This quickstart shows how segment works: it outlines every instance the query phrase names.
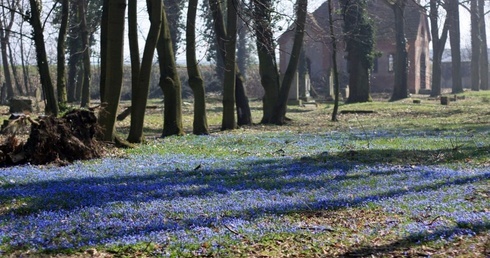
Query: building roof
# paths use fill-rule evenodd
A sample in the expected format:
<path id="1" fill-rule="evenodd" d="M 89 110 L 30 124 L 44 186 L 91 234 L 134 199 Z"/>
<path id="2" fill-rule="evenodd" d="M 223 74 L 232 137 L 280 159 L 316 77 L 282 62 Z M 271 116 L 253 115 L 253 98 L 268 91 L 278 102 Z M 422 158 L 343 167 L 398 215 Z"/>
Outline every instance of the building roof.
<path id="1" fill-rule="evenodd" d="M 383 1 L 368 1 L 368 12 L 375 25 L 378 40 L 394 40 L 395 27 L 394 20 L 394 13 L 391 7 Z M 413 1 L 408 1 L 405 10 L 405 35 L 408 40 L 413 40 L 417 38 L 419 26 L 421 22 L 426 23 L 426 28 L 428 28 L 428 20 L 424 9 Z M 307 16 L 307 27 L 311 26 L 316 33 L 319 33 L 323 32 L 327 39 L 329 36 L 329 19 L 328 2 L 324 2 L 311 14 Z M 283 41 L 286 34 L 294 30 L 294 24 L 279 38 L 279 42 Z M 334 0 L 335 9 L 340 9 L 339 0 Z M 334 17 L 334 20 L 341 19 L 340 13 Z M 340 25 L 336 25 L 336 29 L 340 34 Z M 428 38 L 430 39 L 430 33 L 426 32 Z"/>

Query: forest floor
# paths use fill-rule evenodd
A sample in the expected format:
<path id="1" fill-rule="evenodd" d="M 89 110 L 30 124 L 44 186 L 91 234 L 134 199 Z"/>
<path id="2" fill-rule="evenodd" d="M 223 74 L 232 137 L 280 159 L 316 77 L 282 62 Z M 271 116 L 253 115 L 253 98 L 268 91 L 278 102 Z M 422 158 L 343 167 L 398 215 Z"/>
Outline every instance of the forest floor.
<path id="1" fill-rule="evenodd" d="M 232 131 L 220 132 L 221 104 L 217 98 L 210 98 L 207 111 L 211 134 L 207 136 L 192 136 L 192 101 L 183 104 L 185 136 L 160 138 L 163 123 L 162 119 L 161 100 L 152 100 L 145 119 L 146 142 L 134 148 L 115 152 L 100 159 L 81 161 L 61 167 L 50 165 L 39 166 L 29 165 L 0 169 L 0 256 L 25 257 L 277 257 L 490 257 L 490 92 L 469 92 L 459 95 L 447 105 L 441 105 L 439 100 L 420 96 L 396 102 L 387 102 L 383 96 L 370 103 L 341 105 L 338 122 L 331 122 L 332 103 L 288 107 L 288 116 L 292 121 L 284 126 L 254 124 Z M 259 123 L 261 116 L 260 101 L 251 100 L 253 121 Z M 123 137 L 128 133 L 130 119 L 117 122 L 117 132 Z M 121 111 L 129 104 L 122 102 Z"/>

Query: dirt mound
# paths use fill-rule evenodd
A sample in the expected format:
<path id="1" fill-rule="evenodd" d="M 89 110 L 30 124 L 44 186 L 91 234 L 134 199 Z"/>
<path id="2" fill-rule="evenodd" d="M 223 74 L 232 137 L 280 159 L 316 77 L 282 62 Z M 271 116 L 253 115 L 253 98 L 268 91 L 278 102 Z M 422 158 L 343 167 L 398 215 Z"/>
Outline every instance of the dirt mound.
<path id="1" fill-rule="evenodd" d="M 38 165 L 52 163 L 62 165 L 70 163 L 76 160 L 83 160 L 101 157 L 103 153 L 103 145 L 95 139 L 100 130 L 97 123 L 97 119 L 94 113 L 88 110 L 74 110 L 67 113 L 62 117 L 46 116 L 33 120 L 26 116 L 25 118 L 31 122 L 30 132 L 27 141 L 23 142 L 14 135 L 9 135 L 0 147 L 0 166 L 9 166 L 29 163 Z"/>

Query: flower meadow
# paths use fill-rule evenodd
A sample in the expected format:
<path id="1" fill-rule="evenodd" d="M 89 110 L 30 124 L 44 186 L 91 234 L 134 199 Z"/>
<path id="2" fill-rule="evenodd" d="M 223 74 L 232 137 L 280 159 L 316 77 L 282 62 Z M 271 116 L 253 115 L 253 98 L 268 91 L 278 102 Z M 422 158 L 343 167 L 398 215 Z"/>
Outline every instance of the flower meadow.
<path id="1" fill-rule="evenodd" d="M 379 209 L 386 213 L 407 218 L 396 225 L 398 238 L 420 243 L 428 241 L 448 242 L 456 238 L 469 237 L 490 230 L 490 207 L 488 188 L 490 177 L 490 169 L 484 165 L 470 165 L 460 161 L 449 164 L 410 164 L 387 162 L 366 163 L 342 158 L 338 154 L 358 155 L 358 151 L 389 150 L 395 146 L 385 144 L 386 140 L 404 143 L 396 147 L 406 150 L 451 147 L 455 139 L 488 155 L 486 137 L 466 139 L 448 136 L 446 132 L 427 134 L 399 134 L 395 132 L 378 132 L 369 134 L 332 132 L 313 134 L 301 134 L 289 132 L 264 132 L 253 134 L 221 133 L 208 136 L 186 136 L 152 140 L 123 156 L 75 163 L 64 167 L 42 166 L 25 166 L 0 169 L 0 255 L 19 250 L 31 250 L 37 252 L 155 243 L 161 246 L 153 251 L 155 256 L 171 256 L 177 253 L 199 256 L 199 247 L 206 243 L 207 249 L 218 249 L 225 243 L 238 243 L 245 238 L 253 240 L 272 234 L 302 234 L 324 229 L 336 229 L 337 225 L 319 225 L 309 228 L 289 215 L 306 211 L 324 211 L 350 208 L 367 209 Z M 381 230 L 389 230 L 394 226 L 387 223 L 384 228 L 361 233 L 375 235 Z"/>

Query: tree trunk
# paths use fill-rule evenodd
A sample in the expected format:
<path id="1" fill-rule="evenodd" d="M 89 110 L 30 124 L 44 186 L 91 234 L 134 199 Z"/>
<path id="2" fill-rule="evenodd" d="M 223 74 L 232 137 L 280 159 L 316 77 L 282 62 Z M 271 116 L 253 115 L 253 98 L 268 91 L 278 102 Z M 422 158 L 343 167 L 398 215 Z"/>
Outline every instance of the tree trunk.
<path id="1" fill-rule="evenodd" d="M 256 41 L 259 63 L 259 72 L 263 88 L 265 93 L 263 99 L 263 115 L 261 123 L 266 124 L 272 123 L 274 112 L 274 108 L 278 101 L 280 85 L 280 78 L 277 66 L 275 53 L 274 38 L 272 30 L 272 18 L 271 13 L 273 9 L 271 0 L 255 0 L 253 1 L 255 13 L 254 11 Z"/>
<path id="2" fill-rule="evenodd" d="M 100 99 L 101 105 L 105 105 L 105 98 L 104 94 L 106 90 L 106 80 L 105 76 L 107 72 L 107 66 L 106 62 L 108 54 L 109 47 L 108 42 L 108 38 L 107 36 L 109 27 L 108 25 L 109 13 L 108 15 L 109 7 L 109 0 L 102 0 L 103 2 L 100 32 L 101 37 L 100 38 L 100 79 L 99 84 Z"/>
<path id="3" fill-rule="evenodd" d="M 14 21 L 14 17 L 16 12 L 18 1 L 15 3 L 9 2 L 7 8 L 11 11 L 7 14 L 2 15 L 2 19 L 0 21 L 0 43 L 2 59 L 5 81 L 7 88 L 7 99 L 14 97 L 14 87 L 10 71 L 10 66 L 8 58 L 8 49 L 10 34 Z M 14 65 L 12 62 L 12 66 Z"/>
<path id="4" fill-rule="evenodd" d="M 162 23 L 160 35 L 157 45 L 158 58 L 161 76 L 159 84 L 164 94 L 164 123 L 162 137 L 174 135 L 183 135 L 182 112 L 181 85 L 180 79 L 177 72 L 169 26 L 166 15 L 165 8 L 163 6 L 162 17 Z"/>
<path id="5" fill-rule="evenodd" d="M 272 121 L 274 124 L 281 125 L 285 123 L 288 97 L 290 88 L 296 72 L 297 71 L 298 63 L 301 52 L 305 30 L 306 19 L 307 11 L 307 0 L 297 0 L 296 7 L 296 26 L 294 40 L 290 58 L 285 74 L 284 78 L 281 85 L 278 101 L 274 109 L 274 114 L 272 118 Z"/>
<path id="6" fill-rule="evenodd" d="M 243 79 L 246 80 L 247 76 L 247 70 L 249 55 L 248 40 L 249 36 L 247 23 L 243 20 L 246 18 L 244 15 L 240 15 L 237 24 L 237 30 L 238 30 L 237 34 L 238 38 L 237 43 L 237 65 Z M 246 12 L 245 8 L 247 7 L 244 1 L 240 1 L 239 4 L 241 12 Z"/>
<path id="7" fill-rule="evenodd" d="M 24 52 L 24 37 L 20 37 L 20 47 L 19 45 L 20 50 L 21 62 L 23 74 L 23 80 L 26 94 L 30 94 L 30 79 L 28 66 L 26 60 L 27 62 Z M 20 26 L 20 34 L 23 34 L 23 27 L 25 26 Z"/>
<path id="8" fill-rule="evenodd" d="M 21 84 L 17 68 L 17 65 L 14 65 L 10 68 L 12 68 L 12 73 L 15 84 L 17 90 L 20 95 L 24 95 L 24 89 L 22 88 L 22 84 Z M 13 52 L 10 41 L 9 40 L 8 45 L 9 59 L 11 64 L 16 64 L 16 62 L 13 55 Z"/>
<path id="9" fill-rule="evenodd" d="M 333 84 L 334 92 L 334 107 L 331 120 L 334 121 L 338 121 L 337 117 L 339 102 L 339 78 L 337 64 L 337 44 L 336 37 L 334 29 L 334 21 L 333 16 L 335 12 L 334 11 L 334 7 L 332 1 L 333 0 L 328 0 L 328 4 L 329 8 L 328 7 L 329 25 L 330 34 L 332 45 L 332 58 L 333 80 L 334 86 Z"/>
<path id="10" fill-rule="evenodd" d="M 36 49 L 36 54 L 38 67 L 40 75 L 41 83 L 46 101 L 45 112 L 50 115 L 57 116 L 59 111 L 57 102 L 54 91 L 54 87 L 52 82 L 48 64 L 46 51 L 44 43 L 44 38 L 42 24 L 40 18 L 40 8 L 38 0 L 30 0 L 31 14 L 29 21 L 33 28 L 33 36 Z"/>
<path id="11" fill-rule="evenodd" d="M 237 128 L 235 117 L 235 96 L 236 74 L 236 46 L 237 28 L 236 30 L 237 22 L 237 7 L 238 1 L 234 0 L 227 0 L 227 17 L 226 36 L 224 45 L 225 47 L 225 70 L 223 88 L 223 113 L 221 130 L 231 130 Z"/>
<path id="12" fill-rule="evenodd" d="M 367 17 L 367 4 L 365 0 L 353 1 L 347 0 L 342 3 L 343 8 L 342 9 L 344 24 L 346 48 L 348 54 L 347 59 L 349 70 L 349 96 L 346 103 L 354 103 L 371 101 L 370 92 L 370 71 L 373 62 L 372 59 L 374 48 L 374 34 L 372 26 Z"/>
<path id="13" fill-rule="evenodd" d="M 481 45 L 480 68 L 480 89 L 485 90 L 490 90 L 489 83 L 489 71 L 488 50 L 486 34 L 485 7 L 484 9 L 485 1 L 483 0 L 478 0 L 478 5 L 479 19 L 480 17 L 479 23 L 480 35 Z"/>
<path id="14" fill-rule="evenodd" d="M 449 0 L 448 16 L 450 17 L 450 27 L 449 31 L 450 39 L 451 50 L 452 68 L 451 70 L 452 74 L 452 93 L 454 94 L 463 92 L 462 80 L 461 73 L 461 57 L 460 36 L 459 13 L 459 0 Z"/>
<path id="15" fill-rule="evenodd" d="M 107 34 L 101 34 L 101 52 L 106 53 L 101 58 L 101 69 L 105 70 L 101 75 L 102 80 L 104 80 L 105 87 L 101 87 L 101 96 L 104 101 L 104 106 L 103 111 L 99 113 L 100 119 L 100 123 L 103 133 L 103 140 L 113 142 L 115 138 L 115 124 L 121 92 L 123 73 L 123 56 L 124 36 L 125 18 L 126 0 L 104 0 L 104 9 L 103 14 L 108 16 L 102 17 L 101 31 L 105 31 Z M 103 41 L 107 44 L 102 44 Z"/>
<path id="16" fill-rule="evenodd" d="M 67 32 L 68 27 L 69 7 L 69 0 L 62 0 L 61 13 L 61 22 L 58 36 L 57 49 L 57 87 L 58 105 L 61 110 L 65 110 L 67 105 L 67 95 L 66 74 L 65 55 Z"/>
<path id="17" fill-rule="evenodd" d="M 408 97 L 408 80 L 407 82 L 408 74 L 408 61 L 407 44 L 405 36 L 405 19 L 404 15 L 405 3 L 406 0 L 397 0 L 392 6 L 394 12 L 395 26 L 395 31 L 396 49 L 394 69 L 395 76 L 394 87 L 393 93 L 390 101 L 394 101 L 403 99 Z"/>
<path id="18" fill-rule="evenodd" d="M 137 18 L 138 12 L 137 5 L 138 1 L 128 1 L 128 39 L 130 55 L 131 69 L 131 88 L 132 96 L 134 96 L 134 92 L 138 91 L 138 87 L 139 77 L 141 67 L 140 58 L 138 38 L 138 27 Z M 161 16 L 161 14 L 158 15 Z"/>
<path id="19" fill-rule="evenodd" d="M 252 124 L 251 112 L 246 94 L 242 76 L 240 74 L 238 67 L 235 67 L 236 74 L 235 79 L 235 92 L 237 98 L 235 102 L 237 106 L 238 125 L 247 125 Z M 210 0 L 209 3 L 213 18 L 215 31 L 215 35 L 217 40 L 218 50 L 218 59 L 224 63 L 225 57 L 225 41 L 223 40 L 227 38 L 227 32 L 224 23 L 223 14 L 220 2 L 216 0 Z M 223 72 L 226 73 L 226 70 Z"/>
<path id="20" fill-rule="evenodd" d="M 2 60 L 6 90 L 7 95 L 6 98 L 7 100 L 13 98 L 14 96 L 14 90 L 11 75 L 10 69 L 10 65 L 8 61 L 7 42 L 8 44 L 8 33 L 6 30 L 7 28 L 2 24 L 1 28 L 6 28 L 1 30 L 0 31 L 0 43 Z"/>
<path id="21" fill-rule="evenodd" d="M 441 89 L 442 67 L 442 56 L 445 46 L 447 40 L 449 25 L 449 20 L 447 16 L 442 29 L 441 35 L 439 37 L 439 21 L 438 0 L 430 0 L 430 12 L 429 16 L 430 20 L 433 50 L 432 76 L 432 88 L 430 96 L 435 97 L 441 95 Z"/>
<path id="22" fill-rule="evenodd" d="M 164 5 L 166 9 L 167 20 L 169 24 L 169 28 L 172 41 L 172 46 L 174 55 L 178 54 L 178 50 L 181 39 L 181 31 L 180 29 L 181 25 L 181 21 L 182 11 L 184 0 L 164 0 Z"/>
<path id="23" fill-rule="evenodd" d="M 80 22 L 80 32 L 82 43 L 82 50 L 83 72 L 83 82 L 81 94 L 81 107 L 88 107 L 90 100 L 90 95 L 91 73 L 90 54 L 89 35 L 86 18 L 86 0 L 78 0 L 79 9 L 78 7 Z"/>
<path id="24" fill-rule="evenodd" d="M 477 0 L 471 0 L 470 3 L 471 28 L 471 57 L 472 55 L 471 62 L 471 89 L 474 91 L 480 91 L 480 62 L 481 48 L 480 35 L 479 21 L 478 4 Z"/>
<path id="25" fill-rule="evenodd" d="M 194 109 L 193 130 L 193 134 L 200 135 L 205 135 L 209 134 L 206 112 L 205 93 L 204 83 L 200 72 L 196 55 L 195 38 L 196 40 L 195 29 L 197 8 L 198 4 L 198 0 L 189 0 L 186 30 L 186 54 L 187 70 L 189 78 L 189 85 L 193 92 L 194 96 Z"/>
<path id="26" fill-rule="evenodd" d="M 150 83 L 150 79 L 154 54 L 155 50 L 160 34 L 162 22 L 162 0 L 147 0 L 147 7 L 149 14 L 151 24 L 146 41 L 141 64 L 141 68 L 138 75 L 138 80 L 136 88 L 133 86 L 131 102 L 132 102 L 131 109 L 131 122 L 130 131 L 128 137 L 128 141 L 132 143 L 140 143 L 143 139 L 143 131 L 144 119 Z"/>

